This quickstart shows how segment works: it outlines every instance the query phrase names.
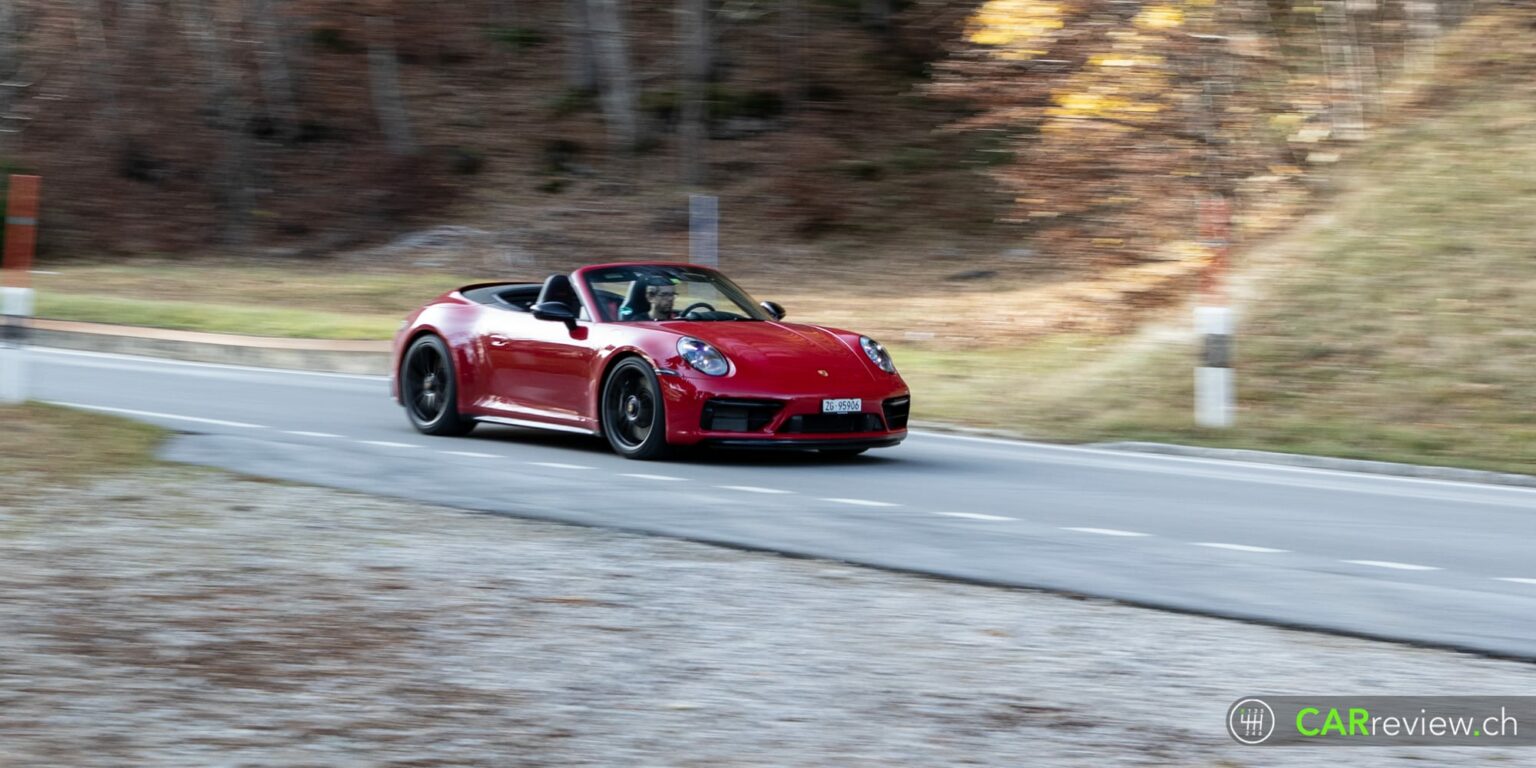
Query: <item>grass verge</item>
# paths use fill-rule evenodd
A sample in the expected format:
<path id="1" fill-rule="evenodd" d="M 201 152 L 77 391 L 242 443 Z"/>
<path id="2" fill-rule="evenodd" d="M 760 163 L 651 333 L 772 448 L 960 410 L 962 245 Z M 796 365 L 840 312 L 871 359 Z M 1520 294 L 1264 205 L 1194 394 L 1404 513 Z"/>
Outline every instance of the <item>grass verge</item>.
<path id="1" fill-rule="evenodd" d="M 92 475 L 137 469 L 154 463 L 153 452 L 166 433 L 159 428 L 126 420 L 36 403 L 0 407 L 0 477 L 5 478 L 8 491 L 23 494 L 34 488 L 67 484 Z"/>
<path id="2" fill-rule="evenodd" d="M 38 296 L 38 315 L 54 319 L 257 336 L 357 340 L 389 338 L 399 325 L 403 315 L 354 315 L 312 310 L 212 304 L 105 297 L 91 297 L 51 293 Z"/>

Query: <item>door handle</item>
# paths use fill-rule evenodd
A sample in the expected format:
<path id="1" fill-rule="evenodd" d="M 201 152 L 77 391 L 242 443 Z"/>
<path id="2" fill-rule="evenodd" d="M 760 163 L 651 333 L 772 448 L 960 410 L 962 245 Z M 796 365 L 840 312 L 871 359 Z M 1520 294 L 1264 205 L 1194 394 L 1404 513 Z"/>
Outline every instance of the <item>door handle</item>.
<path id="1" fill-rule="evenodd" d="M 511 339 L 501 334 L 490 334 L 488 338 L 492 347 L 502 348 L 511 345 Z"/>

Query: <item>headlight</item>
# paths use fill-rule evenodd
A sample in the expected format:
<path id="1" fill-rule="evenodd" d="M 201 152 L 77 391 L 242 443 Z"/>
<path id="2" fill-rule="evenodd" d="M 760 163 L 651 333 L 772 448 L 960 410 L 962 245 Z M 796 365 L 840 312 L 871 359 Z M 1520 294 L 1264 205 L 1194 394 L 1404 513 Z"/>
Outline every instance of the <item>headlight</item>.
<path id="1" fill-rule="evenodd" d="M 860 343 L 865 353 L 872 362 L 885 372 L 895 374 L 896 369 L 890 355 L 880 343 L 868 337 L 860 336 Z"/>
<path id="2" fill-rule="evenodd" d="M 701 340 L 690 337 L 683 337 L 677 341 L 677 351 L 691 367 L 703 373 L 713 376 L 723 376 L 729 371 L 729 364 L 724 355 L 709 344 Z"/>

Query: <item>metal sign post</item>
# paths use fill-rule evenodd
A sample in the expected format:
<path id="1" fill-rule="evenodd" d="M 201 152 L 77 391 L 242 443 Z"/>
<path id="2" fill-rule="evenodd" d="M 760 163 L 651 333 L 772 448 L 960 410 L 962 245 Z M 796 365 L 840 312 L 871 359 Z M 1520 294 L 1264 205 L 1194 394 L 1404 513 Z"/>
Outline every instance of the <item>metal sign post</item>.
<path id="1" fill-rule="evenodd" d="M 0 404 L 19 404 L 27 399 L 27 359 L 24 344 L 28 320 L 33 313 L 34 298 L 29 279 L 36 236 L 40 179 L 35 176 L 12 175 L 10 179 L 3 258 L 3 267 L 0 271 Z"/>
<path id="2" fill-rule="evenodd" d="M 1226 199 L 1220 197 L 1203 201 L 1200 208 L 1202 236 L 1213 249 L 1213 258 L 1206 272 L 1200 305 L 1195 308 L 1195 327 L 1202 340 L 1201 358 L 1195 375 L 1195 420 L 1198 426 L 1225 429 L 1233 424 L 1235 389 L 1232 365 L 1233 322 L 1223 283 L 1228 258 L 1230 206 Z"/>
<path id="3" fill-rule="evenodd" d="M 689 259 L 690 263 L 714 268 L 718 268 L 718 198 L 711 195 L 689 194 Z"/>

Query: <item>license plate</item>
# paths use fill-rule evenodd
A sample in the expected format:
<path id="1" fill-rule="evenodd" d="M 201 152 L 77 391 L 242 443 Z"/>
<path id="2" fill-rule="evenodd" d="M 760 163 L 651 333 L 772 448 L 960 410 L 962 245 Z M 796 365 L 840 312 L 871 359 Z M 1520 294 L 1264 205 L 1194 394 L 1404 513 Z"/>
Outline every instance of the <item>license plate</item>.
<path id="1" fill-rule="evenodd" d="M 862 399 L 824 399 L 822 406 L 822 413 L 853 413 L 862 411 Z"/>

